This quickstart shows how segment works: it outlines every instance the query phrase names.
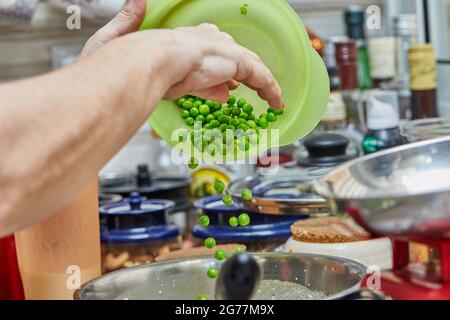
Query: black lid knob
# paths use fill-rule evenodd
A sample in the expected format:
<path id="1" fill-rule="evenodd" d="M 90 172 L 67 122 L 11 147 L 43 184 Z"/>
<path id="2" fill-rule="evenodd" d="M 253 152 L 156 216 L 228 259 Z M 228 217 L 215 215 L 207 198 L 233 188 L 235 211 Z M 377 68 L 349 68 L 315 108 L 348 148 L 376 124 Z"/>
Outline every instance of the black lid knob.
<path id="1" fill-rule="evenodd" d="M 306 166 L 328 167 L 335 166 L 351 159 L 351 157 L 347 155 L 346 151 L 350 142 L 349 139 L 342 135 L 330 133 L 326 133 L 324 134 L 314 135 L 305 140 L 304 145 L 308 152 L 309 156 L 306 158 L 299 160 L 299 164 Z"/>
<path id="2" fill-rule="evenodd" d="M 221 269 L 216 286 L 216 300 L 250 300 L 258 286 L 261 278 L 261 272 L 260 267 L 255 259 L 249 253 L 241 253 L 232 257 L 225 262 Z"/>
<path id="3" fill-rule="evenodd" d="M 137 186 L 140 187 L 146 187 L 151 186 L 152 182 L 151 175 L 149 171 L 148 165 L 144 164 L 138 166 L 137 181 Z"/>

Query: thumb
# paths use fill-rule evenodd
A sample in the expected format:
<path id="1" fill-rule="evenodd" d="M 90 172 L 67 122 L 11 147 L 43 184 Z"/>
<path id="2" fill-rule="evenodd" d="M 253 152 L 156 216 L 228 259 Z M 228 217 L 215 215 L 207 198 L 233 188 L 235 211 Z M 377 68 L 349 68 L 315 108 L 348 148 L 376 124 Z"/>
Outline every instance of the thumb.
<path id="1" fill-rule="evenodd" d="M 82 58 L 113 39 L 138 30 L 146 14 L 146 0 L 128 0 L 122 10 L 109 22 L 95 33 L 88 41 L 81 55 Z"/>

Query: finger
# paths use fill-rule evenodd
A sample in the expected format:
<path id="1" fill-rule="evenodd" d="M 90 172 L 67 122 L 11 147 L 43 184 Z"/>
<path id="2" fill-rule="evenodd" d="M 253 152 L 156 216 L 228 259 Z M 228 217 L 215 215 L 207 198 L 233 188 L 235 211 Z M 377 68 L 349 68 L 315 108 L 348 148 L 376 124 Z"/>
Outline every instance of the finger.
<path id="1" fill-rule="evenodd" d="M 240 85 L 239 81 L 231 80 L 226 83 L 230 91 L 231 90 L 236 90 Z"/>
<path id="2" fill-rule="evenodd" d="M 200 90 L 195 92 L 191 92 L 188 94 L 192 95 L 197 96 L 214 101 L 221 102 L 219 103 L 224 103 L 228 100 L 229 94 L 229 87 L 227 83 L 223 83 L 203 90 Z"/>
<path id="3" fill-rule="evenodd" d="M 257 91 L 258 95 L 263 99 L 267 101 L 272 108 L 283 108 L 283 103 L 281 95 L 281 89 L 278 83 L 268 68 L 262 63 L 245 54 L 243 58 L 238 63 L 237 72 L 234 78 L 235 79 L 245 84 L 249 87 Z"/>

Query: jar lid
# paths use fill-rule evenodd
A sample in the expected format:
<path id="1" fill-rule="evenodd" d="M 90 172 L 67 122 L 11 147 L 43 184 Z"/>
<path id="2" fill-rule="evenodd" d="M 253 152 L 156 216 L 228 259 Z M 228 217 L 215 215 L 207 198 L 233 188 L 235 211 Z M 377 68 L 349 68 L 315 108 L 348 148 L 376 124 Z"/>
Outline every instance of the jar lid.
<path id="1" fill-rule="evenodd" d="M 286 239 L 291 236 L 291 230 L 290 228 L 294 221 L 289 221 L 285 222 L 279 223 L 234 228 L 225 226 L 216 226 L 204 228 L 197 225 L 193 228 L 192 234 L 197 238 L 204 239 L 211 237 L 220 242 L 228 242 L 239 243 L 253 241 L 263 240 Z"/>
<path id="2" fill-rule="evenodd" d="M 329 168 L 334 167 L 340 164 L 353 159 L 354 157 L 347 154 L 347 148 L 350 142 L 348 138 L 340 134 L 328 133 L 318 134 L 310 136 L 309 138 L 305 140 L 304 145 L 308 152 L 308 157 L 303 157 L 298 160 L 299 165 L 307 167 Z"/>
<path id="3" fill-rule="evenodd" d="M 176 226 L 169 225 L 165 226 L 155 226 L 147 228 L 138 228 L 134 229 L 122 230 L 106 231 L 101 233 L 101 243 L 124 244 L 139 244 L 151 242 L 162 241 L 168 240 L 175 237 L 179 236 L 180 234 L 179 228 Z"/>
<path id="4" fill-rule="evenodd" d="M 328 172 L 330 169 L 318 169 L 316 168 L 309 170 L 297 168 L 286 169 L 276 175 L 257 175 L 233 181 L 227 188 L 227 193 L 233 197 L 246 211 L 250 212 L 279 215 L 319 215 L 330 212 L 327 201 L 323 198 L 314 194 L 311 190 L 311 183 Z M 244 201 L 241 196 L 241 192 L 245 189 L 251 189 L 253 196 L 252 201 Z"/>
<path id="5" fill-rule="evenodd" d="M 148 200 L 144 197 L 143 197 L 138 193 L 132 193 L 129 198 L 126 199 L 122 202 L 107 205 L 100 208 L 100 215 L 111 215 L 116 216 L 133 215 L 158 214 L 164 213 L 175 206 L 174 202 L 167 200 Z"/>

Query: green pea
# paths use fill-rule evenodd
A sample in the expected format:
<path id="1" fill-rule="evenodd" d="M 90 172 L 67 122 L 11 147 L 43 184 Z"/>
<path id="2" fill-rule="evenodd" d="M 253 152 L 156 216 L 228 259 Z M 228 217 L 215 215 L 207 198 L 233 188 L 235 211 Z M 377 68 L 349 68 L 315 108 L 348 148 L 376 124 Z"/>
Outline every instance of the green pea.
<path id="1" fill-rule="evenodd" d="M 235 116 L 239 116 L 239 115 L 241 112 L 241 110 L 236 106 L 234 106 L 231 110 L 232 115 Z"/>
<path id="2" fill-rule="evenodd" d="M 210 237 L 205 240 L 205 247 L 209 249 L 211 249 L 215 247 L 216 245 L 216 241 L 215 239 Z"/>
<path id="3" fill-rule="evenodd" d="M 202 101 L 201 100 L 197 100 L 193 103 L 193 107 L 198 108 L 200 108 L 201 104 L 202 106 Z"/>
<path id="4" fill-rule="evenodd" d="M 218 110 L 213 113 L 213 114 L 216 120 L 219 120 L 221 116 L 222 117 L 223 116 L 223 112 L 220 110 Z"/>
<path id="5" fill-rule="evenodd" d="M 223 114 L 228 116 L 232 115 L 231 114 L 232 109 L 228 107 L 226 107 L 222 109 Z"/>
<path id="6" fill-rule="evenodd" d="M 280 108 L 282 109 L 274 109 L 274 113 L 277 115 L 283 115 L 285 110 L 283 109 L 285 108 Z"/>
<path id="7" fill-rule="evenodd" d="M 189 160 L 188 167 L 192 170 L 193 170 L 197 169 L 199 165 L 199 161 L 194 157 L 191 157 L 190 162 Z"/>
<path id="8" fill-rule="evenodd" d="M 215 105 L 213 101 L 209 100 L 206 100 L 205 104 L 210 108 L 214 108 Z"/>
<path id="9" fill-rule="evenodd" d="M 268 114 L 273 113 L 275 114 L 275 109 L 271 108 L 268 108 L 267 112 Z"/>
<path id="10" fill-rule="evenodd" d="M 238 125 L 238 129 L 240 129 L 244 131 L 244 132 L 250 128 L 246 125 L 248 124 L 242 123 Z"/>
<path id="11" fill-rule="evenodd" d="M 216 260 L 221 261 L 225 260 L 227 258 L 227 254 L 225 250 L 221 249 L 216 251 L 215 256 Z"/>
<path id="12" fill-rule="evenodd" d="M 231 119 L 229 124 L 235 126 L 235 127 L 239 125 L 238 119 L 234 118 Z"/>
<path id="13" fill-rule="evenodd" d="M 215 191 L 219 194 L 222 194 L 225 189 L 225 183 L 220 180 L 216 180 L 214 186 Z"/>
<path id="14" fill-rule="evenodd" d="M 252 129 L 255 129 L 257 125 L 256 125 L 255 121 L 251 120 L 248 120 L 247 122 L 247 126 Z"/>
<path id="15" fill-rule="evenodd" d="M 235 104 L 237 99 L 236 98 L 235 96 L 229 96 L 229 98 L 227 102 L 228 105 L 233 105 Z"/>
<path id="16" fill-rule="evenodd" d="M 211 128 L 217 128 L 219 127 L 221 123 L 217 120 L 213 120 L 210 122 Z"/>
<path id="17" fill-rule="evenodd" d="M 183 104 L 183 109 L 188 110 L 189 110 L 193 107 L 193 103 L 191 101 L 187 100 L 185 100 Z"/>
<path id="18" fill-rule="evenodd" d="M 267 113 L 262 113 L 264 114 L 261 114 L 259 118 L 261 118 L 259 119 L 267 118 Z"/>
<path id="19" fill-rule="evenodd" d="M 256 116 L 252 113 L 250 113 L 248 117 L 248 120 L 255 120 L 256 118 Z"/>
<path id="20" fill-rule="evenodd" d="M 220 110 L 222 108 L 222 104 L 218 102 L 214 102 L 213 108 L 216 110 Z"/>
<path id="21" fill-rule="evenodd" d="M 202 215 L 199 219 L 199 223 L 201 227 L 206 227 L 210 224 L 210 220 L 208 216 L 206 215 Z"/>
<path id="22" fill-rule="evenodd" d="M 212 279 L 218 278 L 217 277 L 219 273 L 218 269 L 216 268 L 209 268 L 207 272 L 208 277 Z"/>
<path id="23" fill-rule="evenodd" d="M 231 227 L 237 227 L 239 225 L 238 218 L 236 217 L 232 217 L 229 219 L 229 223 Z"/>
<path id="24" fill-rule="evenodd" d="M 242 112 L 239 114 L 239 118 L 241 118 L 247 120 L 248 118 L 248 114 L 246 112 Z"/>
<path id="25" fill-rule="evenodd" d="M 242 109 L 244 109 L 242 110 L 248 114 L 250 114 L 253 110 L 253 106 L 247 103 L 247 104 L 244 105 Z"/>
<path id="26" fill-rule="evenodd" d="M 220 118 L 216 120 L 219 120 L 220 123 L 223 123 L 228 124 L 231 119 L 229 116 L 223 115 L 219 117 Z"/>
<path id="27" fill-rule="evenodd" d="M 190 115 L 193 117 L 195 117 L 199 115 L 199 111 L 198 108 L 192 107 L 190 110 Z"/>
<path id="28" fill-rule="evenodd" d="M 196 122 L 206 123 L 205 122 L 205 117 L 201 114 L 200 114 L 195 118 Z"/>
<path id="29" fill-rule="evenodd" d="M 190 116 L 190 112 L 187 110 L 183 110 L 181 113 L 181 117 L 184 119 L 188 118 Z"/>
<path id="30" fill-rule="evenodd" d="M 185 123 L 189 126 L 193 126 L 195 122 L 194 118 L 193 117 L 189 117 L 185 119 Z"/>
<path id="31" fill-rule="evenodd" d="M 245 252 L 245 249 L 243 247 L 239 247 L 237 248 L 232 252 L 235 254 L 239 254 Z"/>
<path id="32" fill-rule="evenodd" d="M 227 125 L 227 130 L 235 131 L 233 130 L 235 130 L 235 126 L 230 124 L 231 125 Z"/>
<path id="33" fill-rule="evenodd" d="M 214 115 L 210 114 L 209 113 L 206 117 L 206 122 L 208 122 L 208 123 L 212 121 L 212 120 L 216 120 L 215 119 Z"/>
<path id="34" fill-rule="evenodd" d="M 241 213 L 238 218 L 238 222 L 241 227 L 245 227 L 249 225 L 250 223 L 250 218 L 248 214 L 244 213 Z"/>
<path id="35" fill-rule="evenodd" d="M 233 205 L 233 198 L 229 195 L 224 195 L 222 200 L 225 205 L 229 206 Z"/>
<path id="36" fill-rule="evenodd" d="M 193 103 L 196 101 L 196 98 L 191 96 L 187 96 L 187 100 Z"/>
<path id="37" fill-rule="evenodd" d="M 205 295 L 201 295 L 197 297 L 196 300 L 201 301 L 205 301 L 209 300 L 207 296 Z"/>
<path id="38" fill-rule="evenodd" d="M 267 120 L 270 122 L 276 122 L 277 120 L 277 115 L 274 113 L 269 113 L 267 117 Z"/>
<path id="39" fill-rule="evenodd" d="M 179 98 L 176 102 L 176 103 L 179 107 L 183 107 L 183 103 L 187 100 L 183 97 Z"/>
<path id="40" fill-rule="evenodd" d="M 199 111 L 202 115 L 207 116 L 210 112 L 210 107 L 208 105 L 204 104 L 199 107 Z"/>
<path id="41" fill-rule="evenodd" d="M 262 119 L 258 119 L 257 122 L 256 122 L 259 127 L 263 129 L 267 129 L 269 125 L 268 120 L 265 118 L 260 118 Z"/>
<path id="42" fill-rule="evenodd" d="M 243 108 L 245 104 L 246 105 L 247 104 L 246 100 L 242 99 L 240 99 L 237 101 L 237 105 L 239 108 Z"/>
<path id="43" fill-rule="evenodd" d="M 249 201 L 251 200 L 253 196 L 251 190 L 247 189 L 244 189 L 241 193 L 242 199 L 245 201 Z"/>
<path id="44" fill-rule="evenodd" d="M 222 123 L 219 128 L 220 128 L 221 133 L 222 132 L 225 132 L 227 129 L 228 125 L 226 123 Z"/>

